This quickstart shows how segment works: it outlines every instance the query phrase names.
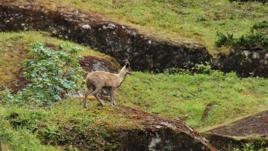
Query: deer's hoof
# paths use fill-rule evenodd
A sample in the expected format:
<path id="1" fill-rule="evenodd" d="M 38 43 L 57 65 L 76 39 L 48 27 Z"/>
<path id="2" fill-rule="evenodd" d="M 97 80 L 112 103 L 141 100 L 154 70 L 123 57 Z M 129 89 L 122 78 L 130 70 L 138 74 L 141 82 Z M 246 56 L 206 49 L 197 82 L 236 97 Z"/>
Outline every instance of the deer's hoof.
<path id="1" fill-rule="evenodd" d="M 98 106 L 104 107 L 106 105 L 103 103 L 99 103 Z"/>
<path id="2" fill-rule="evenodd" d="M 86 109 L 89 107 L 87 106 L 89 105 L 85 104 L 82 106 Z"/>

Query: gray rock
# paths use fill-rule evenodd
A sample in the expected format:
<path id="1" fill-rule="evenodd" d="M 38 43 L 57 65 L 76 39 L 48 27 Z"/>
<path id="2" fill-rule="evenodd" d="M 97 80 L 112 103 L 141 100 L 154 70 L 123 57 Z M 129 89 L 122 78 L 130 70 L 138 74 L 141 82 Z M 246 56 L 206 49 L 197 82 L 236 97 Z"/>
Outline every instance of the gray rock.
<path id="1" fill-rule="evenodd" d="M 252 57 L 254 59 L 260 59 L 260 54 L 256 52 L 253 52 Z"/>
<path id="2" fill-rule="evenodd" d="M 89 24 L 85 24 L 81 26 L 83 29 L 91 29 L 91 26 Z"/>

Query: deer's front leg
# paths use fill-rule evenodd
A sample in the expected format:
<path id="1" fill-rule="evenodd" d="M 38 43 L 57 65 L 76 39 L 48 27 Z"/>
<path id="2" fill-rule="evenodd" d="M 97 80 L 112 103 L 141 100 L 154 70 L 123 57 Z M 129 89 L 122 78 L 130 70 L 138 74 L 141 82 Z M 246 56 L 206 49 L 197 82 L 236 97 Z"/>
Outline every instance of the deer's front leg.
<path id="1" fill-rule="evenodd" d="M 114 107 L 116 104 L 116 103 L 114 95 L 114 90 L 116 89 L 111 88 L 110 92 L 111 102 L 111 103 Z"/>
<path id="2" fill-rule="evenodd" d="M 85 94 L 83 104 L 84 108 L 87 108 L 88 106 L 87 102 L 87 98 L 89 94 L 89 91 L 87 90 L 86 89 Z"/>

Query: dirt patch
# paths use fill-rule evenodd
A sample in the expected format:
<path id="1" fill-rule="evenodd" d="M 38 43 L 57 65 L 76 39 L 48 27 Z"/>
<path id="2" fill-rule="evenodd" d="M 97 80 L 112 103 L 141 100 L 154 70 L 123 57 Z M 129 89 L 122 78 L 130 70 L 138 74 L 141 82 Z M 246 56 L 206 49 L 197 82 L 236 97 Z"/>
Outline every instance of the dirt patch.
<path id="1" fill-rule="evenodd" d="M 7 88 L 11 90 L 15 93 L 25 87 L 25 84 L 26 86 L 28 82 L 23 76 L 23 70 L 22 66 L 23 60 L 27 59 L 25 46 L 19 43 L 16 43 L 6 50 L 2 50 L 4 51 L 0 54 L 3 55 L 2 58 L 3 64 L 0 65 L 0 70 L 2 73 L 0 74 L 1 78 L 0 83 L 0 90 L 3 90 Z M 14 50 L 15 48 L 16 46 L 16 50 Z"/>
<path id="2" fill-rule="evenodd" d="M 12 90 L 13 93 L 16 93 L 21 90 L 28 84 L 31 82 L 29 81 L 23 77 L 23 68 L 20 68 L 18 72 L 17 74 L 16 72 L 16 77 L 15 81 L 10 84 L 8 88 L 11 90 Z"/>
<path id="3" fill-rule="evenodd" d="M 0 30 L 5 31 L 34 30 L 41 30 L 46 31 L 57 37 L 70 40 L 87 45 L 111 56 L 115 58 L 119 63 L 123 64 L 125 59 L 129 60 L 134 70 L 148 70 L 160 72 L 168 68 L 174 67 L 181 68 L 189 68 L 196 64 L 208 61 L 209 62 L 211 57 L 204 46 L 196 43 L 176 42 L 164 41 L 141 34 L 136 30 L 130 27 L 118 24 L 105 19 L 99 15 L 70 8 L 59 7 L 55 6 L 50 8 L 37 3 L 12 4 L 9 0 L 0 1 Z"/>

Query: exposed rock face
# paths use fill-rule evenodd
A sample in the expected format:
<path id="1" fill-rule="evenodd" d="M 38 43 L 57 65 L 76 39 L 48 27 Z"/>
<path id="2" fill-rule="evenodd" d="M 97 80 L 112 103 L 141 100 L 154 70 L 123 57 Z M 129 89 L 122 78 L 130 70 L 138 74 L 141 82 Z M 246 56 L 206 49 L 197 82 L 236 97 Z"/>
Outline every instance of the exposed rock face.
<path id="1" fill-rule="evenodd" d="M 268 77 L 268 52 L 264 50 L 254 51 L 244 50 L 242 51 L 235 51 L 231 53 L 227 56 L 223 56 L 221 57 L 213 63 L 215 68 L 221 70 L 225 72 L 228 72 L 232 71 L 236 72 L 242 76 L 244 77 L 251 76 L 257 76 Z"/>
<path id="2" fill-rule="evenodd" d="M 95 14 L 84 13 L 77 10 L 69 10 L 66 8 L 59 8 L 51 10 L 50 9 L 32 4 L 24 4 L 19 6 L 15 5 L 9 5 L 9 2 L 4 0 L 4 2 L 0 2 L 0 31 L 36 30 L 40 30 L 49 32 L 53 35 L 65 39 L 67 39 L 84 44 L 110 55 L 115 58 L 121 63 L 126 59 L 130 60 L 131 65 L 134 70 L 147 70 L 160 72 L 171 67 L 188 68 L 198 63 L 209 61 L 211 57 L 208 53 L 205 47 L 194 43 L 173 43 L 148 37 L 129 27 L 108 21 L 105 20 L 101 17 Z"/>
<path id="3" fill-rule="evenodd" d="M 202 138 L 196 131 L 189 127 L 182 121 L 178 121 L 168 120 L 145 112 L 130 108 L 126 107 L 122 107 L 120 112 L 126 113 L 132 119 L 137 120 L 142 125 L 146 128 L 140 129 L 128 130 L 124 132 L 124 133 L 120 135 L 123 145 L 121 149 L 129 151 L 216 151 L 218 150 L 208 144 L 206 139 Z"/>
<path id="4" fill-rule="evenodd" d="M 105 133 L 101 140 L 101 144 L 110 144 L 113 148 L 101 148 L 96 144 L 92 143 L 92 139 L 95 139 L 87 128 L 83 129 L 79 129 L 79 126 L 72 122 L 72 124 L 69 123 L 64 126 L 60 128 L 59 133 L 61 139 L 49 139 L 45 137 L 46 135 L 41 132 L 39 135 L 43 143 L 53 145 L 69 146 L 73 146 L 77 148 L 82 151 L 95 150 L 136 151 L 218 151 L 213 147 L 202 137 L 194 130 L 189 127 L 181 121 L 174 121 L 165 119 L 142 111 L 127 107 L 114 108 L 125 115 L 129 116 L 129 120 L 139 125 L 139 127 L 127 128 L 120 128 L 108 129 L 108 132 L 103 130 L 94 135 L 101 135 Z"/>
<path id="5" fill-rule="evenodd" d="M 211 143 L 220 149 L 224 151 L 228 151 L 231 148 L 243 148 L 246 143 L 250 143 L 256 145 L 253 147 L 258 148 L 263 148 L 268 147 L 268 141 L 265 139 L 260 139 L 261 137 L 266 138 L 268 135 L 268 111 L 263 111 L 265 112 L 258 113 L 254 115 L 243 118 L 239 120 L 233 122 L 229 124 L 220 126 L 207 131 L 206 134 Z"/>
<path id="6" fill-rule="evenodd" d="M 92 71 L 104 71 L 108 72 L 117 73 L 118 71 L 117 67 L 107 60 L 96 57 L 90 56 L 86 56 L 88 57 L 84 57 L 79 61 L 81 62 L 79 62 L 83 69 L 89 72 Z"/>

